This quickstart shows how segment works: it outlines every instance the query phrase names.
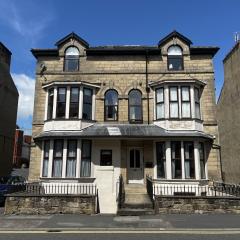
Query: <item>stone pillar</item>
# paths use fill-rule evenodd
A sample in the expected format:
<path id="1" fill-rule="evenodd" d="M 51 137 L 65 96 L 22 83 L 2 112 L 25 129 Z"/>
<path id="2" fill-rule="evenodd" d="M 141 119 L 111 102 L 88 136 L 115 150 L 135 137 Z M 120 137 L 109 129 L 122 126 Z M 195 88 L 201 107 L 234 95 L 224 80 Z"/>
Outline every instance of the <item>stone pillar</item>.
<path id="1" fill-rule="evenodd" d="M 54 140 L 50 140 L 50 144 L 49 157 L 48 172 L 48 177 L 50 178 L 52 177 L 52 173 L 53 159 L 53 152 L 54 144 Z"/>
<path id="2" fill-rule="evenodd" d="M 66 92 L 66 107 L 65 118 L 68 119 L 69 119 L 69 115 L 70 103 L 70 89 L 71 91 L 70 86 L 68 86 Z"/>
<path id="3" fill-rule="evenodd" d="M 62 165 L 62 178 L 65 178 L 66 176 L 66 168 L 67 154 L 67 141 L 65 138 L 63 146 L 63 158 L 62 162 L 63 160 Z"/>
<path id="4" fill-rule="evenodd" d="M 182 179 L 185 179 L 185 163 L 184 148 L 184 143 L 185 142 L 181 141 L 181 159 L 182 173 Z"/>
<path id="5" fill-rule="evenodd" d="M 170 180 L 172 179 L 172 175 L 171 162 L 171 145 L 170 141 L 166 141 L 166 178 Z"/>
<path id="6" fill-rule="evenodd" d="M 53 119 L 57 118 L 56 117 L 56 113 L 57 103 L 57 86 L 55 86 L 54 88 L 54 92 L 53 107 Z"/>
<path id="7" fill-rule="evenodd" d="M 199 148 L 199 143 L 196 141 L 194 141 L 194 153 L 195 169 L 195 176 L 196 180 L 200 180 L 201 179 L 200 172 L 200 163 Z"/>

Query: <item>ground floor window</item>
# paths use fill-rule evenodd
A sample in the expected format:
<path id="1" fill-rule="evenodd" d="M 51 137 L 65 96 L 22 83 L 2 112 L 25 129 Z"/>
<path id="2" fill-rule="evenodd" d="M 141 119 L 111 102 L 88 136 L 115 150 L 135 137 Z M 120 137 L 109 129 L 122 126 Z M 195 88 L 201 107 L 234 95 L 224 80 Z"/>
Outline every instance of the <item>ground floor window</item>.
<path id="1" fill-rule="evenodd" d="M 111 166 L 112 164 L 112 150 L 101 150 L 100 162 L 100 166 Z"/>
<path id="2" fill-rule="evenodd" d="M 172 174 L 172 178 L 182 178 L 182 173 L 181 156 L 181 142 L 179 141 L 175 142 L 171 142 L 171 152 Z"/>
<path id="3" fill-rule="evenodd" d="M 91 141 L 89 140 L 82 140 L 82 147 L 81 164 L 81 177 L 90 177 L 91 175 Z"/>
<path id="4" fill-rule="evenodd" d="M 77 153 L 77 140 L 70 140 L 68 141 L 67 156 L 66 173 L 66 177 L 76 177 L 76 169 Z"/>
<path id="5" fill-rule="evenodd" d="M 52 176 L 55 177 L 61 177 L 62 175 L 62 170 L 63 154 L 63 140 L 55 140 L 54 143 L 53 160 Z"/>
<path id="6" fill-rule="evenodd" d="M 206 179 L 205 166 L 206 162 L 205 164 L 205 155 L 204 144 L 205 143 L 201 142 L 199 144 L 199 153 L 200 163 L 200 167 L 201 179 Z"/>
<path id="7" fill-rule="evenodd" d="M 42 175 L 43 177 L 47 177 L 48 176 L 48 172 L 49 158 L 50 143 L 49 139 L 48 141 L 45 141 L 44 144 L 44 149 L 43 160 Z"/>
<path id="8" fill-rule="evenodd" d="M 193 142 L 184 142 L 184 160 L 185 174 L 185 178 L 195 178 L 195 171 L 194 154 L 194 146 Z"/>
<path id="9" fill-rule="evenodd" d="M 164 178 L 166 177 L 165 173 L 166 175 L 166 163 L 165 150 L 166 152 L 165 147 L 165 143 L 163 142 L 159 142 L 157 143 L 156 144 L 156 150 L 157 166 L 157 178 Z"/>

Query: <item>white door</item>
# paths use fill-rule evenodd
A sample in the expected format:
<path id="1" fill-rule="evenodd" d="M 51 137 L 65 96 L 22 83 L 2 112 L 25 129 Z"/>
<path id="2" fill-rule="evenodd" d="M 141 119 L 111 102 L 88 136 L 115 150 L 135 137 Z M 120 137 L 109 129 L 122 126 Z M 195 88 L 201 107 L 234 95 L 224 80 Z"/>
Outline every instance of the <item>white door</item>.
<path id="1" fill-rule="evenodd" d="M 143 152 L 141 148 L 131 148 L 129 149 L 128 166 L 128 183 L 144 183 L 143 170 Z"/>

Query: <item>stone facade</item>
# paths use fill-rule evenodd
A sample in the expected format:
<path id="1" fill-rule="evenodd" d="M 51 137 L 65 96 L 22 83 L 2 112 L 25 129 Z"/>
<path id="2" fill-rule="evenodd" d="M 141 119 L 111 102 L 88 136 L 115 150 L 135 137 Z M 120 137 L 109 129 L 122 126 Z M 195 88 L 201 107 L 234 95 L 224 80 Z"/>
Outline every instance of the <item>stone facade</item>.
<path id="1" fill-rule="evenodd" d="M 219 213 L 229 213 L 240 214 L 240 198 L 215 197 L 195 197 L 187 196 L 185 197 L 176 196 L 172 197 L 156 197 L 155 202 L 155 212 L 161 214 L 192 214 L 196 213 L 200 214 Z"/>
<path id="2" fill-rule="evenodd" d="M 239 96 L 240 92 L 240 71 L 239 67 L 240 55 L 240 42 L 237 42 L 233 48 L 225 58 L 223 62 L 224 64 L 224 82 L 218 102 L 217 112 L 218 118 L 219 129 L 221 148 L 221 152 L 222 164 L 224 180 L 229 183 L 233 183 L 238 184 L 240 183 L 240 158 L 239 160 L 240 152 L 239 144 L 240 138 L 240 127 L 239 123 L 240 115 Z"/>
<path id="3" fill-rule="evenodd" d="M 157 178 L 156 142 L 164 140 L 169 147 L 167 151 L 168 173 L 167 177 L 171 178 L 171 160 L 170 145 L 171 141 L 181 141 L 181 156 L 184 156 L 183 141 L 194 141 L 194 154 L 196 161 L 197 180 L 200 180 L 199 173 L 200 164 L 198 154 L 198 142 L 203 142 L 205 147 L 207 170 L 207 179 L 221 180 L 221 173 L 219 151 L 218 128 L 216 118 L 215 87 L 214 73 L 212 60 L 218 49 L 217 47 L 194 47 L 189 39 L 174 31 L 159 42 L 158 46 L 119 46 L 91 47 L 82 39 L 74 33 L 70 34 L 56 43 L 57 49 L 33 49 L 32 53 L 37 59 L 34 109 L 33 122 L 33 135 L 34 141 L 31 154 L 29 181 L 51 181 L 52 164 L 49 165 L 48 175 L 45 179 L 42 175 L 43 154 L 43 140 L 51 139 L 50 162 L 52 161 L 54 139 L 65 139 L 64 146 L 67 146 L 67 139 L 78 137 L 69 135 L 71 131 L 79 132 L 78 141 L 80 147 L 82 139 L 88 139 L 92 140 L 91 178 L 96 178 L 96 183 L 100 189 L 107 189 L 99 183 L 106 184 L 95 176 L 108 175 L 111 180 L 112 198 L 116 198 L 116 181 L 120 173 L 124 176 L 124 182 L 129 183 L 129 163 L 131 148 L 139 149 L 142 160 L 141 169 L 142 178 L 140 183 L 144 183 L 146 174 Z M 80 137 L 84 130 L 98 125 L 100 130 L 102 125 L 112 126 L 129 125 L 134 126 L 129 119 L 129 94 L 131 90 L 139 90 L 141 94 L 142 121 L 137 124 L 146 129 L 150 126 L 156 126 L 172 134 L 178 133 L 177 137 L 165 137 L 159 136 L 152 138 L 146 134 L 139 137 L 134 137 L 130 135 L 108 139 L 109 135 L 102 136 Z M 69 108 L 65 106 L 67 119 L 56 119 L 57 88 L 65 85 L 67 89 L 67 96 L 66 105 L 68 106 L 70 99 L 70 86 L 76 85 L 80 87 L 79 114 L 78 120 L 69 119 Z M 190 119 L 184 119 L 181 114 L 180 97 L 178 102 L 179 114 L 178 119 L 170 119 L 169 114 L 170 102 L 168 93 L 170 86 L 177 86 L 180 95 L 181 86 L 189 86 L 190 104 L 192 113 Z M 105 121 L 104 115 L 105 111 L 105 93 L 112 88 L 118 93 L 118 121 Z M 183 69 L 168 70 L 168 50 L 170 46 L 177 46 L 181 49 Z M 90 121 L 84 120 L 82 114 L 83 102 L 82 89 L 87 86 L 93 90 L 92 105 L 92 117 Z M 63 69 L 66 62 L 66 52 L 70 47 L 77 48 L 79 53 L 79 69 L 73 72 Z M 156 120 L 156 89 L 160 85 L 167 89 L 164 95 L 164 119 Z M 113 169 L 100 166 L 100 157 L 101 149 L 111 149 L 114 163 Z M 49 89 L 54 89 L 53 119 L 47 119 Z M 195 117 L 194 92 L 196 86 L 200 92 L 200 104 L 201 118 Z M 77 166 L 81 166 L 81 147 L 78 148 Z M 185 179 L 183 162 L 182 166 L 183 180 Z M 63 165 L 63 176 L 65 176 L 65 165 Z M 201 133 L 204 137 L 198 137 L 197 133 Z M 66 181 L 65 177 L 59 179 L 59 181 Z M 76 177 L 80 176 L 78 168 Z M 64 155 L 68 151 L 64 147 Z M 61 131 L 66 133 L 59 136 Z M 66 162 L 66 155 L 63 156 Z M 120 161 L 116 163 L 116 158 Z M 186 137 L 191 133 L 190 137 Z"/>
<path id="4" fill-rule="evenodd" d="M 6 197 L 5 210 L 4 214 L 8 215 L 11 214 L 24 214 L 35 215 L 40 214 L 38 215 L 45 214 L 88 214 L 88 215 L 96 213 L 96 200 L 94 196 L 88 196 L 66 195 L 61 196 L 59 195 L 40 196 L 14 195 Z"/>
<path id="5" fill-rule="evenodd" d="M 0 166 L 1 164 L 0 172 L 0 176 L 4 176 L 9 175 L 12 169 L 13 155 L 13 150 L 14 138 L 16 126 L 17 111 L 18 101 L 18 92 L 16 87 L 10 74 L 11 53 L 0 41 L 0 109 L 1 113 L 0 122 Z"/>

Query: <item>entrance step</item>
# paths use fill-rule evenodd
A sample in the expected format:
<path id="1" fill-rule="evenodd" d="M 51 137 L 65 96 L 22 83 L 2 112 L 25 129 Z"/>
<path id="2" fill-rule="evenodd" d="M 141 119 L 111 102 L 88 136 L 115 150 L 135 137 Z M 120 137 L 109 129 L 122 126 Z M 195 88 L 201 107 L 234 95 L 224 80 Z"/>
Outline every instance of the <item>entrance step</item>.
<path id="1" fill-rule="evenodd" d="M 152 215 L 156 213 L 154 213 L 153 204 L 147 193 L 146 188 L 146 186 L 142 184 L 126 184 L 125 187 L 125 201 L 122 205 L 122 208 L 118 210 L 118 215 L 125 216 L 133 216 L 148 215 Z"/>

